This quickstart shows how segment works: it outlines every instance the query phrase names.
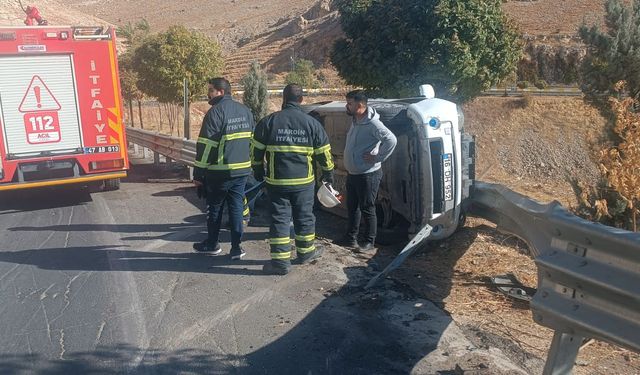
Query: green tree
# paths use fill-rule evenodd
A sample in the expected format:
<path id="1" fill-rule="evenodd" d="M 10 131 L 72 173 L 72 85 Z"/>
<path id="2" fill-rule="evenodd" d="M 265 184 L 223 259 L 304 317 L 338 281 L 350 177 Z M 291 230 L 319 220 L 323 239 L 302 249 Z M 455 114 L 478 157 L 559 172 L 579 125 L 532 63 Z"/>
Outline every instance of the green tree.
<path id="1" fill-rule="evenodd" d="M 166 32 L 150 35 L 136 48 L 134 55 L 134 64 L 140 78 L 138 86 L 145 94 L 157 98 L 160 103 L 183 103 L 183 84 L 186 77 L 190 89 L 189 102 L 206 94 L 206 82 L 209 78 L 218 76 L 223 68 L 223 61 L 219 45 L 203 34 L 191 31 L 182 26 L 172 26 Z"/>
<path id="2" fill-rule="evenodd" d="M 254 60 L 251 64 L 249 72 L 242 78 L 241 83 L 244 87 L 243 100 L 244 104 L 250 108 L 253 114 L 255 121 L 257 122 L 265 116 L 267 115 L 268 107 L 268 82 L 266 73 L 261 68 L 259 63 Z"/>
<path id="3" fill-rule="evenodd" d="M 303 59 L 300 59 L 295 62 L 293 71 L 292 71 L 286 75 L 285 80 L 286 84 L 294 83 L 298 84 L 304 88 L 317 88 L 320 86 L 318 80 L 316 76 L 316 70 L 312 61 L 307 60 Z"/>
<path id="4" fill-rule="evenodd" d="M 148 22 L 144 18 L 135 24 L 129 22 L 123 26 L 116 29 L 117 36 L 123 39 L 123 43 L 126 48 L 125 52 L 119 55 L 119 72 L 122 95 L 129 108 L 129 115 L 132 127 L 134 125 L 133 106 L 133 102 L 135 99 L 138 103 L 139 122 L 142 128 L 144 128 L 142 116 L 142 110 L 140 101 L 143 99 L 144 95 L 138 86 L 139 77 L 134 64 L 134 52 L 137 47 L 148 36 L 150 29 Z"/>
<path id="5" fill-rule="evenodd" d="M 419 84 L 430 83 L 443 96 L 465 101 L 477 96 L 480 92 L 498 83 L 514 71 L 522 52 L 517 30 L 502 12 L 500 0 L 335 0 L 341 15 L 341 21 L 346 37 L 337 41 L 334 45 L 331 56 L 332 62 L 347 83 L 375 91 L 383 95 L 415 95 Z"/>
<path id="6" fill-rule="evenodd" d="M 131 54 L 125 53 L 119 58 L 119 73 L 121 88 L 121 93 L 129 108 L 129 115 L 131 123 L 130 125 L 134 127 L 133 102 L 134 100 L 138 102 L 138 109 L 139 121 L 141 128 L 144 128 L 142 116 L 142 110 L 140 101 L 144 98 L 143 92 L 139 89 L 138 84 L 139 79 L 138 74 L 132 65 Z"/>
<path id="7" fill-rule="evenodd" d="M 123 44 L 128 47 L 136 46 L 149 34 L 150 30 L 150 26 L 147 20 L 143 18 L 134 24 L 128 22 L 124 25 L 116 29 L 117 36 L 124 39 Z"/>
<path id="8" fill-rule="evenodd" d="M 640 1 L 635 0 L 627 7 L 623 1 L 617 0 L 608 0 L 605 5 L 606 12 L 605 21 L 605 31 L 601 30 L 596 26 L 588 26 L 583 24 L 579 30 L 579 34 L 584 43 L 588 46 L 588 52 L 582 65 L 582 87 L 586 94 L 615 94 L 615 86 L 617 82 L 622 80 L 626 81 L 629 94 L 635 98 L 639 98 L 640 90 Z"/>

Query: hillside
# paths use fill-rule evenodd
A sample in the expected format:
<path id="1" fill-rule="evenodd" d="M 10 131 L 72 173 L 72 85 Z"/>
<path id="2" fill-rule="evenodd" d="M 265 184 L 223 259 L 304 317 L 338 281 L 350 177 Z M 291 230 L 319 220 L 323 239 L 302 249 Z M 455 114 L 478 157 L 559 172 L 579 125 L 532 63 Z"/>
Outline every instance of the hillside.
<path id="1" fill-rule="evenodd" d="M 148 21 L 153 31 L 160 31 L 173 24 L 181 24 L 204 33 L 221 44 L 225 55 L 226 70 L 225 75 L 233 82 L 237 82 L 247 70 L 251 61 L 258 60 L 271 74 L 289 70 L 291 59 L 310 59 L 320 67 L 326 62 L 329 49 L 333 41 L 341 35 L 337 14 L 331 7 L 331 0 L 303 0 L 292 3 L 284 1 L 272 1 L 259 3 L 249 0 L 236 0 L 213 2 L 198 0 L 185 3 L 162 0 L 144 1 L 131 1 L 115 0 L 93 1 L 72 0 L 68 3 L 81 11 L 106 19 L 120 26 L 129 22 L 134 23 L 144 17 Z"/>
<path id="2" fill-rule="evenodd" d="M 66 1 L 46 0 L 40 0 L 36 2 L 23 1 L 25 7 L 32 4 L 36 5 L 39 9 L 43 17 L 48 20 L 50 24 L 55 25 L 107 25 L 109 22 L 79 10 L 67 5 Z M 21 8 L 17 0 L 0 0 L 0 26 L 24 26 L 23 22 L 25 15 Z"/>
<path id="3" fill-rule="evenodd" d="M 72 0 L 68 1 L 48 0 L 34 2 L 51 24 L 105 24 L 123 25 L 129 22 L 135 23 L 143 18 L 148 21 L 153 31 L 161 31 L 174 24 L 181 24 L 204 33 L 222 45 L 226 62 L 225 74 L 235 83 L 246 72 L 251 61 L 257 60 L 270 72 L 274 74 L 289 71 L 292 60 L 303 58 L 311 60 L 318 66 L 328 66 L 328 52 L 334 40 L 342 35 L 337 12 L 331 0 L 302 0 L 295 2 L 276 0 L 257 2 L 249 0 L 227 0 L 214 2 L 203 0 L 184 2 L 161 0 Z M 558 70 L 558 56 L 564 56 L 560 66 L 574 63 L 583 56 L 582 49 L 576 46 L 576 32 L 582 22 L 602 24 L 605 0 L 538 0 L 526 1 L 512 0 L 504 2 L 504 10 L 527 37 L 526 50 L 532 61 L 525 63 L 524 69 L 537 71 L 537 76 L 550 82 L 562 82 L 566 80 L 564 73 Z M 0 0 L 0 25 L 22 25 L 23 15 L 17 0 Z M 335 76 L 335 72 L 330 70 L 324 75 Z"/>
<path id="4" fill-rule="evenodd" d="M 63 2 L 55 0 L 40 0 L 35 3 L 51 24 L 108 23 L 119 25 L 138 21 L 143 18 L 149 21 L 152 31 L 161 31 L 173 24 L 181 24 L 204 33 L 221 43 L 227 56 L 230 71 L 243 70 L 240 66 L 254 58 L 277 70 L 283 70 L 279 65 L 286 64 L 290 57 L 299 58 L 310 58 L 320 65 L 326 62 L 326 52 L 333 41 L 341 35 L 337 14 L 331 0 L 301 0 L 294 3 L 278 0 L 258 3 L 248 0 L 229 0 L 212 3 L 204 0 L 196 0 L 188 3 L 163 0 L 142 1 L 138 0 L 72 0 Z M 542 39 L 574 36 L 581 22 L 602 24 L 605 0 L 537 0 L 527 1 L 511 0 L 504 3 L 504 9 L 507 15 L 515 21 L 522 33 Z M 0 25 L 22 25 L 23 14 L 17 0 L 0 0 Z"/>
<path id="5" fill-rule="evenodd" d="M 478 163 L 476 167 L 476 176 L 479 180 L 500 183 L 542 202 L 558 200 L 566 206 L 575 206 L 577 202 L 572 186 L 572 181 L 576 180 L 591 186 L 597 184 L 600 174 L 595 158 L 598 147 L 605 135 L 607 121 L 596 109 L 580 98 L 543 97 L 515 98 L 480 97 L 464 106 L 465 120 L 465 129 L 476 137 L 476 152 Z"/>
<path id="6" fill-rule="evenodd" d="M 172 24 L 182 24 L 203 32 L 217 39 L 228 48 L 232 48 L 233 44 L 243 39 L 257 36 L 306 14 L 310 9 L 319 4 L 330 8 L 331 0 L 301 0 L 294 2 L 279 0 L 273 0 L 257 3 L 250 0 L 226 0 L 213 2 L 202 0 L 186 2 L 176 2 L 164 0 L 143 1 L 139 0 L 71 0 L 66 3 L 85 13 L 94 15 L 118 25 L 136 21 L 142 18 L 147 19 L 154 30 L 162 30 Z M 511 0 L 504 2 L 504 10 L 516 22 L 523 33 L 536 35 L 575 34 L 582 21 L 602 23 L 605 0 L 533 0 L 529 1 Z"/>
<path id="7" fill-rule="evenodd" d="M 274 1 L 258 2 L 250 0 L 225 0 L 219 1 L 195 0 L 187 2 L 181 2 L 162 0 L 93 0 L 69 0 L 68 4 L 83 12 L 103 18 L 117 25 L 122 25 L 128 22 L 134 23 L 143 18 L 148 21 L 153 31 L 161 31 L 174 24 L 180 24 L 202 32 L 219 41 L 227 50 L 231 50 L 242 40 L 260 35 L 289 21 L 300 16 L 309 10 L 319 0 L 301 0 L 294 2 L 278 0 Z"/>
<path id="8" fill-rule="evenodd" d="M 248 0 L 228 0 L 213 2 L 197 0 L 186 3 L 163 0 L 142 1 L 138 0 L 71 0 L 67 3 L 85 13 L 94 15 L 118 25 L 146 18 L 154 31 L 166 29 L 170 24 L 181 24 L 203 32 L 221 43 L 226 57 L 227 68 L 225 74 L 233 81 L 237 81 L 246 71 L 250 62 L 256 59 L 270 71 L 275 74 L 289 70 L 291 59 L 305 58 L 314 61 L 317 67 L 328 63 L 327 53 L 334 40 L 342 35 L 337 14 L 331 0 L 302 0 L 295 2 L 276 0 L 258 3 Z M 535 39 L 534 55 L 545 60 L 537 62 L 534 68 L 541 71 L 541 78 L 552 82 L 564 80 L 554 67 L 537 67 L 557 60 L 556 55 L 568 55 L 564 51 L 576 42 L 571 40 L 584 20 L 590 23 L 603 24 L 604 0 L 534 0 L 530 1 L 504 1 L 504 10 L 515 22 L 523 33 Z M 558 51 L 545 47 L 540 53 L 538 45 L 558 45 L 558 40 L 567 42 Z"/>

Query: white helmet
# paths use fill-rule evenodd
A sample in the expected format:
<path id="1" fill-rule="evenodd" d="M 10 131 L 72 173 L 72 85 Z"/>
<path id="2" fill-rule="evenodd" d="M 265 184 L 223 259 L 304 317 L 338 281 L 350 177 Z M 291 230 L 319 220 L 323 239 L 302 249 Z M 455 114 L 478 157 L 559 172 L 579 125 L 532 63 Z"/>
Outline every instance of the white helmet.
<path id="1" fill-rule="evenodd" d="M 317 197 L 320 202 L 324 207 L 331 208 L 336 206 L 342 202 L 337 198 L 338 192 L 332 188 L 330 184 L 323 183 L 318 190 Z"/>

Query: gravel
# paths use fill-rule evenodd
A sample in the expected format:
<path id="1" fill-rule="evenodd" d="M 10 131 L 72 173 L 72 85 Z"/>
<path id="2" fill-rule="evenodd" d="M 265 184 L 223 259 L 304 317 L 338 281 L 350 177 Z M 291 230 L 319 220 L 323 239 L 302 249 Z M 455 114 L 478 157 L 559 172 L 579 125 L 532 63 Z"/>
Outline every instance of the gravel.
<path id="1" fill-rule="evenodd" d="M 545 180 L 551 178 L 555 180 L 561 178 L 567 180 L 576 179 L 591 184 L 596 184 L 599 174 L 598 165 L 592 160 L 587 142 L 583 137 L 578 135 L 551 140 L 543 138 L 540 133 L 530 129 L 525 129 L 514 143 L 513 147 L 506 147 L 498 149 L 498 157 L 504 169 L 519 179 L 523 177 Z"/>

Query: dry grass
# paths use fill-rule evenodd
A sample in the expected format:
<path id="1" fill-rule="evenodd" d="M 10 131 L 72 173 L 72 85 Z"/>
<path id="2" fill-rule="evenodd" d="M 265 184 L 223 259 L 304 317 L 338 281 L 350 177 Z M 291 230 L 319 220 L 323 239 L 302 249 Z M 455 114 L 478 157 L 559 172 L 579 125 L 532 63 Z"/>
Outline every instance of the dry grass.
<path id="1" fill-rule="evenodd" d="M 509 1 L 503 4 L 504 11 L 515 21 L 519 28 L 523 33 L 536 35 L 575 35 L 580 25 L 585 21 L 589 24 L 595 23 L 602 26 L 604 19 L 604 5 L 607 0 L 535 0 L 533 1 Z"/>

